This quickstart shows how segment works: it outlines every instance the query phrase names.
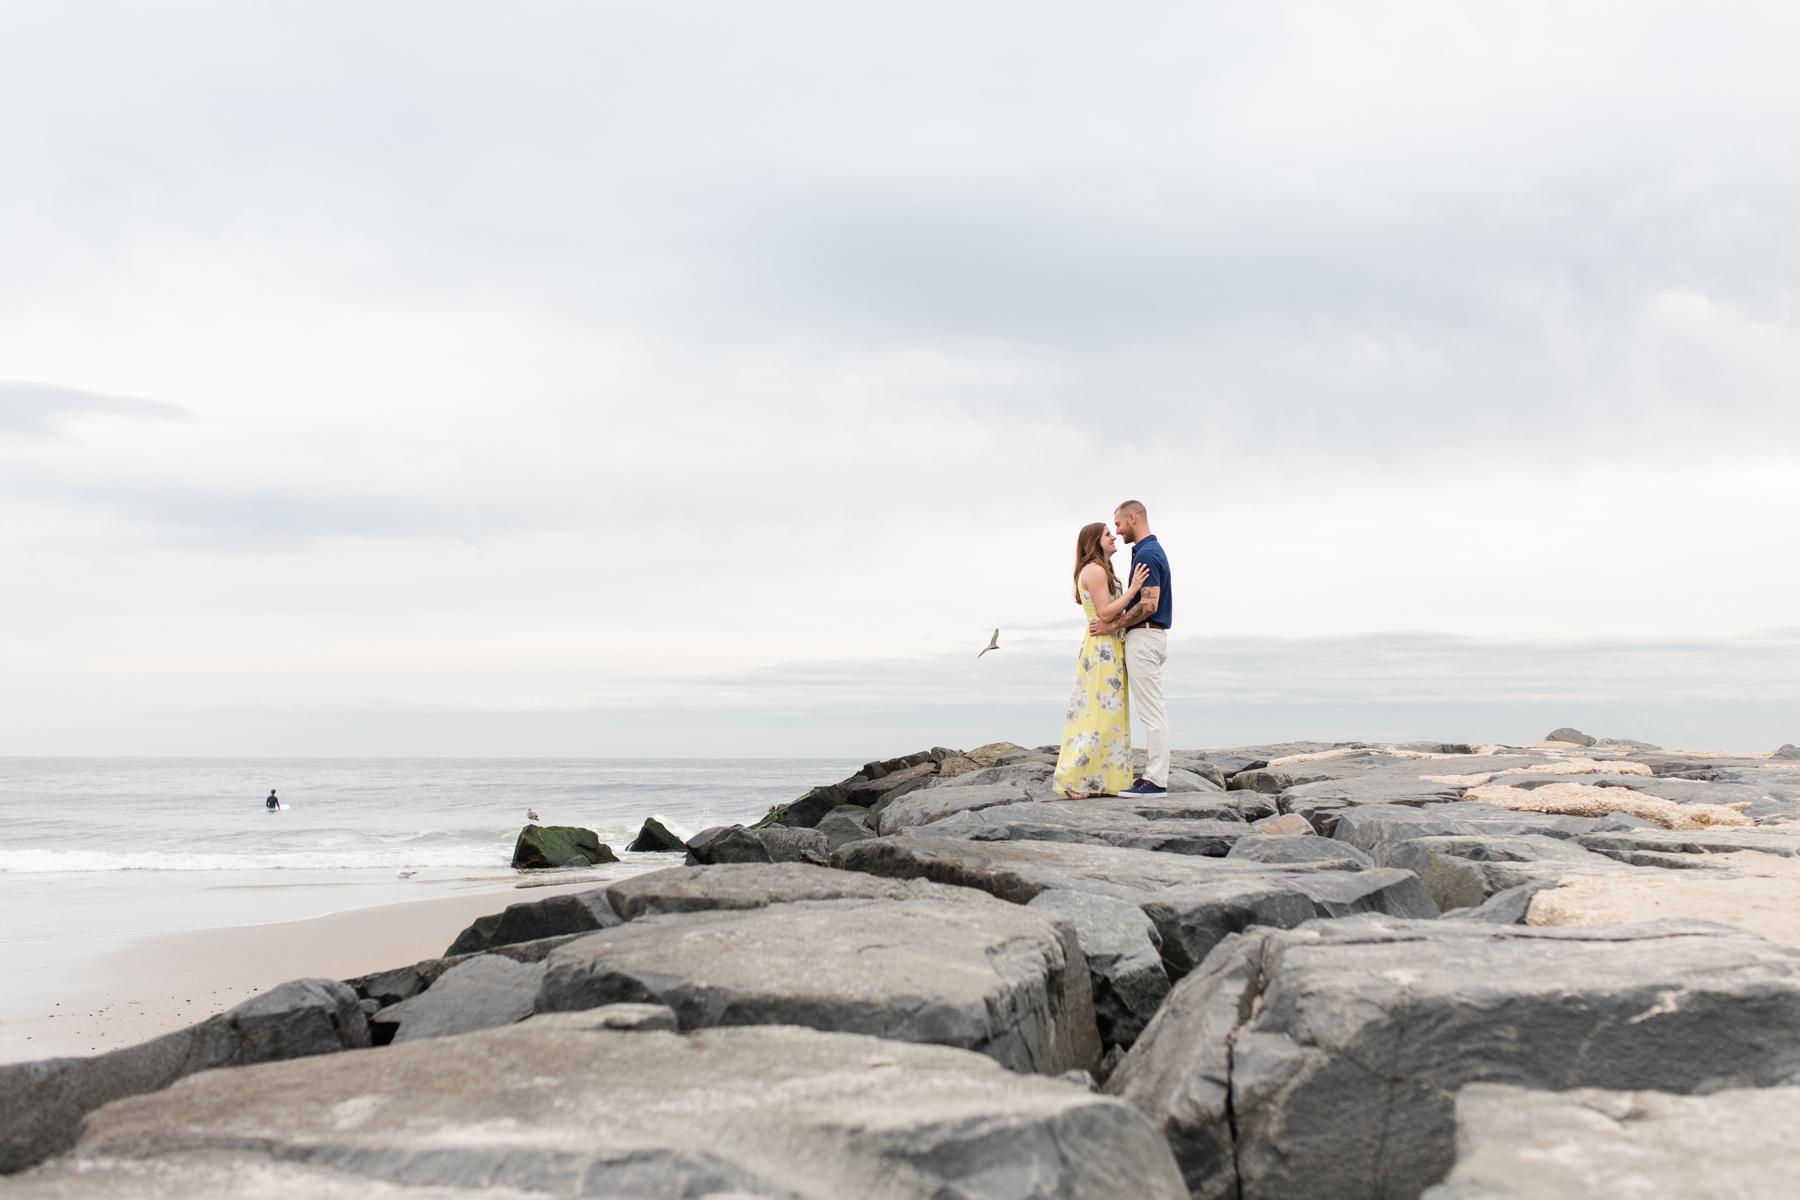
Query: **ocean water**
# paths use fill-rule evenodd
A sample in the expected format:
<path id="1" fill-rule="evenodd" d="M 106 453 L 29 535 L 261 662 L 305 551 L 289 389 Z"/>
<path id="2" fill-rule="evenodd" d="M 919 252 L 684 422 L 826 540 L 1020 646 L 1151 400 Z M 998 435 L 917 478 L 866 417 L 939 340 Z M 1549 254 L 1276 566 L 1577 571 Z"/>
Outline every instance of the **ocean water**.
<path id="1" fill-rule="evenodd" d="M 508 866 L 514 842 L 531 808 L 543 822 L 593 828 L 633 868 L 661 866 L 679 858 L 630 854 L 623 849 L 648 815 L 691 832 L 709 825 L 756 820 L 772 805 L 852 773 L 859 763 L 839 760 L 119 759 L 0 758 L 0 942 L 268 923 L 467 890 L 503 888 L 520 876 Z M 284 804 L 280 812 L 267 812 L 263 801 L 273 787 Z"/>

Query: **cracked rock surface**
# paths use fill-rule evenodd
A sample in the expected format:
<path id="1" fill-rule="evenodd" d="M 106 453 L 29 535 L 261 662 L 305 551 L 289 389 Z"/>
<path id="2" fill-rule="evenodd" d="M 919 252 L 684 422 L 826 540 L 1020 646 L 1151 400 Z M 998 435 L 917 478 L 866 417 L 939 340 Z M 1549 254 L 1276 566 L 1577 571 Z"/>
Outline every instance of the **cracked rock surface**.
<path id="1" fill-rule="evenodd" d="M 113 1105 L 90 1121 L 73 1156 L 6 1182 L 7 1194 L 26 1200 L 122 1200 L 147 1196 L 205 1200 L 251 1195 L 278 1200 L 584 1196 L 639 1200 L 670 1197 L 819 1200 L 877 1196 L 894 1200 L 1112 1200 L 1179 1200 L 1185 1194 L 1166 1146 L 1149 1121 L 1125 1104 L 1051 1079 L 1014 1074 L 968 1052 L 788 1027 L 707 1030 L 696 1034 L 583 1028 L 554 1017 L 480 1033 L 208 1075 L 183 1087 Z"/>
<path id="2" fill-rule="evenodd" d="M 1688 921 L 1596 928 L 1543 928 L 1361 916 L 1285 930 L 1255 928 L 1226 942 L 1179 984 L 1105 1087 L 1140 1108 L 1165 1130 L 1193 1197 L 1263 1200 L 1411 1198 L 1441 1179 L 1453 1164 L 1455 1094 L 1467 1083 L 1500 1082 L 1553 1090 L 1594 1087 L 1690 1093 L 1725 1086 L 1769 1086 L 1800 1075 L 1800 953 L 1727 926 Z"/>

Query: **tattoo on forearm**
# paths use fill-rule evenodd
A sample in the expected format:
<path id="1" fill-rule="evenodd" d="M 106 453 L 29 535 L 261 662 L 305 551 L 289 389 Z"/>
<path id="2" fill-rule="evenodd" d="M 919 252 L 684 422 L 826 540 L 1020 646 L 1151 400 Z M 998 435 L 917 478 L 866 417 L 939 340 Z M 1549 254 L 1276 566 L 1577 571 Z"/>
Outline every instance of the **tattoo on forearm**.
<path id="1" fill-rule="evenodd" d="M 1157 611 L 1160 598 L 1160 588 L 1145 588 L 1140 593 L 1138 602 L 1129 608 L 1117 618 L 1117 627 L 1129 627 L 1147 619 Z"/>

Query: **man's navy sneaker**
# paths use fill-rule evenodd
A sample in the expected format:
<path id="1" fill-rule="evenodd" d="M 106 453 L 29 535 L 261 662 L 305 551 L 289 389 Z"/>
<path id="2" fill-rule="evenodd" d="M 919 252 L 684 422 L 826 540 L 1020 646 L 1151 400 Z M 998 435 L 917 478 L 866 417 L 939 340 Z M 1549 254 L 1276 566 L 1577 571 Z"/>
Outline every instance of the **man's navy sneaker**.
<path id="1" fill-rule="evenodd" d="M 1122 791 L 1120 796 L 1162 796 L 1167 794 L 1167 790 L 1146 779 L 1140 779 L 1133 786 Z"/>

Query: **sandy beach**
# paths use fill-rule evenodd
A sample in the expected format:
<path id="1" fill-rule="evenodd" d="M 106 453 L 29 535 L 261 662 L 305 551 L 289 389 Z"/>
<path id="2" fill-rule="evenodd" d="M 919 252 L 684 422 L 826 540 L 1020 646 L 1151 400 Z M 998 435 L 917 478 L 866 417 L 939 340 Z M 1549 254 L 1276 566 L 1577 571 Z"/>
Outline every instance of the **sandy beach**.
<path id="1" fill-rule="evenodd" d="M 201 1020 L 281 982 L 301 977 L 345 978 L 438 956 L 471 920 L 515 902 L 591 888 L 620 874 L 609 873 L 558 885 L 492 888 L 473 893 L 340 912 L 310 919 L 269 924 L 110 937 L 61 938 L 14 942 L 0 946 L 7 982 L 0 994 L 0 1063 L 99 1053 L 142 1041 Z"/>

